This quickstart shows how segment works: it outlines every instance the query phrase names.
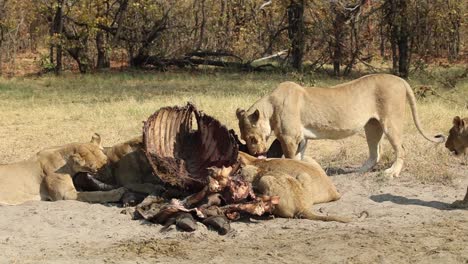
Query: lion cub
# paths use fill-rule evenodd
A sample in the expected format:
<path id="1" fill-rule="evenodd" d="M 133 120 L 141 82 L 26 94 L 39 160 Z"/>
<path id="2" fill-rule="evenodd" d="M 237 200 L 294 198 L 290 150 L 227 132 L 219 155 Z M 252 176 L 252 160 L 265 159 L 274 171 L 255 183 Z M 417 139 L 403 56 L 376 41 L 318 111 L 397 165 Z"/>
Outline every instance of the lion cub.
<path id="1" fill-rule="evenodd" d="M 280 200 L 273 213 L 276 216 L 288 218 L 298 217 L 313 220 L 347 222 L 351 221 L 344 218 L 333 216 L 323 216 L 317 215 L 310 210 L 313 204 L 329 202 L 338 200 L 341 196 L 337 191 L 332 182 L 316 161 L 309 162 L 287 159 L 258 159 L 243 152 L 239 152 L 239 159 L 243 167 L 241 173 L 247 181 L 251 182 L 257 195 L 279 196 Z"/>

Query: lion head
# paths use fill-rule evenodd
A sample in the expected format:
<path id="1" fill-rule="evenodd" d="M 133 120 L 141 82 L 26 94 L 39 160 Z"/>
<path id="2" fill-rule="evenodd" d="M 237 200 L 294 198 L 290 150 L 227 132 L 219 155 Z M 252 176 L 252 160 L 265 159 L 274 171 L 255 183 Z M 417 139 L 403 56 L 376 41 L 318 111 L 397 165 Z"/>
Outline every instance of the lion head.
<path id="1" fill-rule="evenodd" d="M 248 114 L 245 110 L 239 108 L 236 112 L 237 117 L 239 122 L 239 126 L 241 137 L 246 143 L 250 154 L 255 156 L 266 155 L 268 148 L 267 144 L 268 138 L 271 133 L 271 128 L 268 120 L 262 117 L 258 109 L 255 110 L 252 114 Z"/>
<path id="2" fill-rule="evenodd" d="M 76 145 L 75 152 L 71 155 L 72 167 L 75 172 L 85 172 L 96 173 L 106 165 L 108 160 L 107 156 L 103 153 L 103 148 L 101 145 L 101 138 L 99 134 L 94 134 L 90 143 L 81 143 Z"/>
<path id="3" fill-rule="evenodd" d="M 453 126 L 450 130 L 445 146 L 452 152 L 456 155 L 468 154 L 468 118 L 461 119 L 458 115 L 453 120 Z"/>

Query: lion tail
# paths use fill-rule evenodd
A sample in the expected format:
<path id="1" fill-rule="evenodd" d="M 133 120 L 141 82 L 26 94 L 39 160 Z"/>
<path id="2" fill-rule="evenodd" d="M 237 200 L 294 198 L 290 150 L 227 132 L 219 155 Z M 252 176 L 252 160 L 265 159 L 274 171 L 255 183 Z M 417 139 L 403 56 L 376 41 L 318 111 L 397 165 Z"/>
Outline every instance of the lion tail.
<path id="1" fill-rule="evenodd" d="M 445 138 L 442 134 L 438 134 L 432 137 L 427 135 L 422 129 L 420 123 L 419 118 L 416 107 L 416 99 L 414 94 L 410 86 L 406 81 L 402 79 L 406 89 L 406 93 L 409 105 L 410 105 L 411 110 L 414 123 L 416 127 L 422 136 L 429 141 L 436 143 L 441 143 L 445 142 Z"/>
<path id="2" fill-rule="evenodd" d="M 298 215 L 299 219 L 300 218 L 312 220 L 327 221 L 334 221 L 338 222 L 347 223 L 351 222 L 351 220 L 347 218 L 343 217 L 333 216 L 324 216 L 318 215 L 309 210 L 306 210 L 299 214 Z"/>

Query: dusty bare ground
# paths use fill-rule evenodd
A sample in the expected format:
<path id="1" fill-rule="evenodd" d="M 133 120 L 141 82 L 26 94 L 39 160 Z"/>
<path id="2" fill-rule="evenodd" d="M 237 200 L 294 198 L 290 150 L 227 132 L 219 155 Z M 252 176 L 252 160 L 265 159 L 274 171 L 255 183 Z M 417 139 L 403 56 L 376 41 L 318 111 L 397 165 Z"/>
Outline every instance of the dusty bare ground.
<path id="1" fill-rule="evenodd" d="M 122 209 L 112 205 L 89 204 L 72 201 L 48 202 L 32 202 L 18 206 L 0 206 L 0 263 L 256 263 L 261 262 L 269 263 L 468 263 L 468 210 L 450 210 L 449 204 L 456 199 L 461 199 L 468 184 L 468 176 L 450 186 L 420 184 L 406 178 L 389 181 L 380 177 L 378 172 L 363 174 L 342 174 L 331 177 L 343 195 L 342 199 L 337 202 L 313 206 L 315 210 L 323 213 L 344 215 L 354 217 L 354 221 L 348 224 L 292 219 L 246 219 L 232 224 L 233 231 L 223 237 L 201 225 L 194 233 L 185 233 L 172 229 L 161 233 L 162 227 L 143 221 L 130 220 L 130 216 L 121 213 Z M 365 210 L 369 216 L 357 217 Z M 466 170 L 466 166 L 459 169 Z"/>
<path id="2" fill-rule="evenodd" d="M 368 156 L 363 132 L 347 139 L 334 141 L 320 140 L 309 144 L 308 155 L 316 159 L 329 173 L 343 196 L 341 200 L 327 204 L 315 205 L 314 210 L 319 212 L 354 217 L 354 221 L 348 224 L 317 222 L 295 219 L 247 219 L 232 224 L 233 232 L 223 237 L 201 225 L 195 233 L 184 233 L 173 230 L 161 233 L 161 227 L 147 222 L 130 220 L 130 216 L 121 214 L 122 209 L 112 205 L 89 204 L 71 201 L 49 202 L 32 202 L 17 206 L 0 206 L 0 263 L 276 263 L 468 263 L 468 210 L 447 210 L 454 200 L 463 198 L 468 184 L 468 159 L 453 158 L 443 145 L 436 146 L 424 140 L 417 132 L 407 110 L 404 144 L 407 154 L 403 173 L 399 179 L 388 180 L 379 172 L 391 165 L 394 153 L 385 139 L 382 161 L 375 172 L 362 175 L 337 173 L 350 166 L 357 168 Z M 187 101 L 194 101 L 199 108 L 221 120 L 230 128 L 236 128 L 235 111 L 237 107 L 247 107 L 284 77 L 231 75 L 207 76 L 163 74 L 139 75 L 124 74 L 120 75 L 98 75 L 0 81 L 0 164 L 24 160 L 45 147 L 89 140 L 94 131 L 102 134 L 106 147 L 121 142 L 141 133 L 141 122 L 161 106 L 182 105 Z M 423 125 L 428 133 L 447 132 L 455 115 L 467 116 L 466 107 L 436 100 L 417 103 Z M 468 84 L 460 84 L 455 97 L 464 99 Z M 337 84 L 340 80 L 327 80 L 323 85 Z M 358 218 L 362 211 L 368 211 L 368 218 Z"/>

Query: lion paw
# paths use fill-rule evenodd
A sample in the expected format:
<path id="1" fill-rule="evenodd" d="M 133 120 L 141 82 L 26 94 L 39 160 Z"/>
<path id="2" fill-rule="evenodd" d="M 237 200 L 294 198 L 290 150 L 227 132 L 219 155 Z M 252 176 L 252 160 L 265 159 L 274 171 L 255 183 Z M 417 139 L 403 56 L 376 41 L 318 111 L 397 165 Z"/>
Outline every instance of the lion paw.
<path id="1" fill-rule="evenodd" d="M 373 159 L 369 159 L 360 167 L 362 168 L 359 168 L 358 172 L 361 173 L 369 172 L 377 163 L 377 161 Z"/>
<path id="2" fill-rule="evenodd" d="M 114 193 L 116 199 L 119 200 L 121 199 L 125 192 L 126 194 L 127 190 L 127 189 L 123 187 L 121 187 L 119 188 L 112 190 L 113 194 Z"/>
<path id="3" fill-rule="evenodd" d="M 390 178 L 399 177 L 399 172 L 397 172 L 392 168 L 388 168 L 390 169 L 386 169 L 384 172 L 386 176 Z"/>

